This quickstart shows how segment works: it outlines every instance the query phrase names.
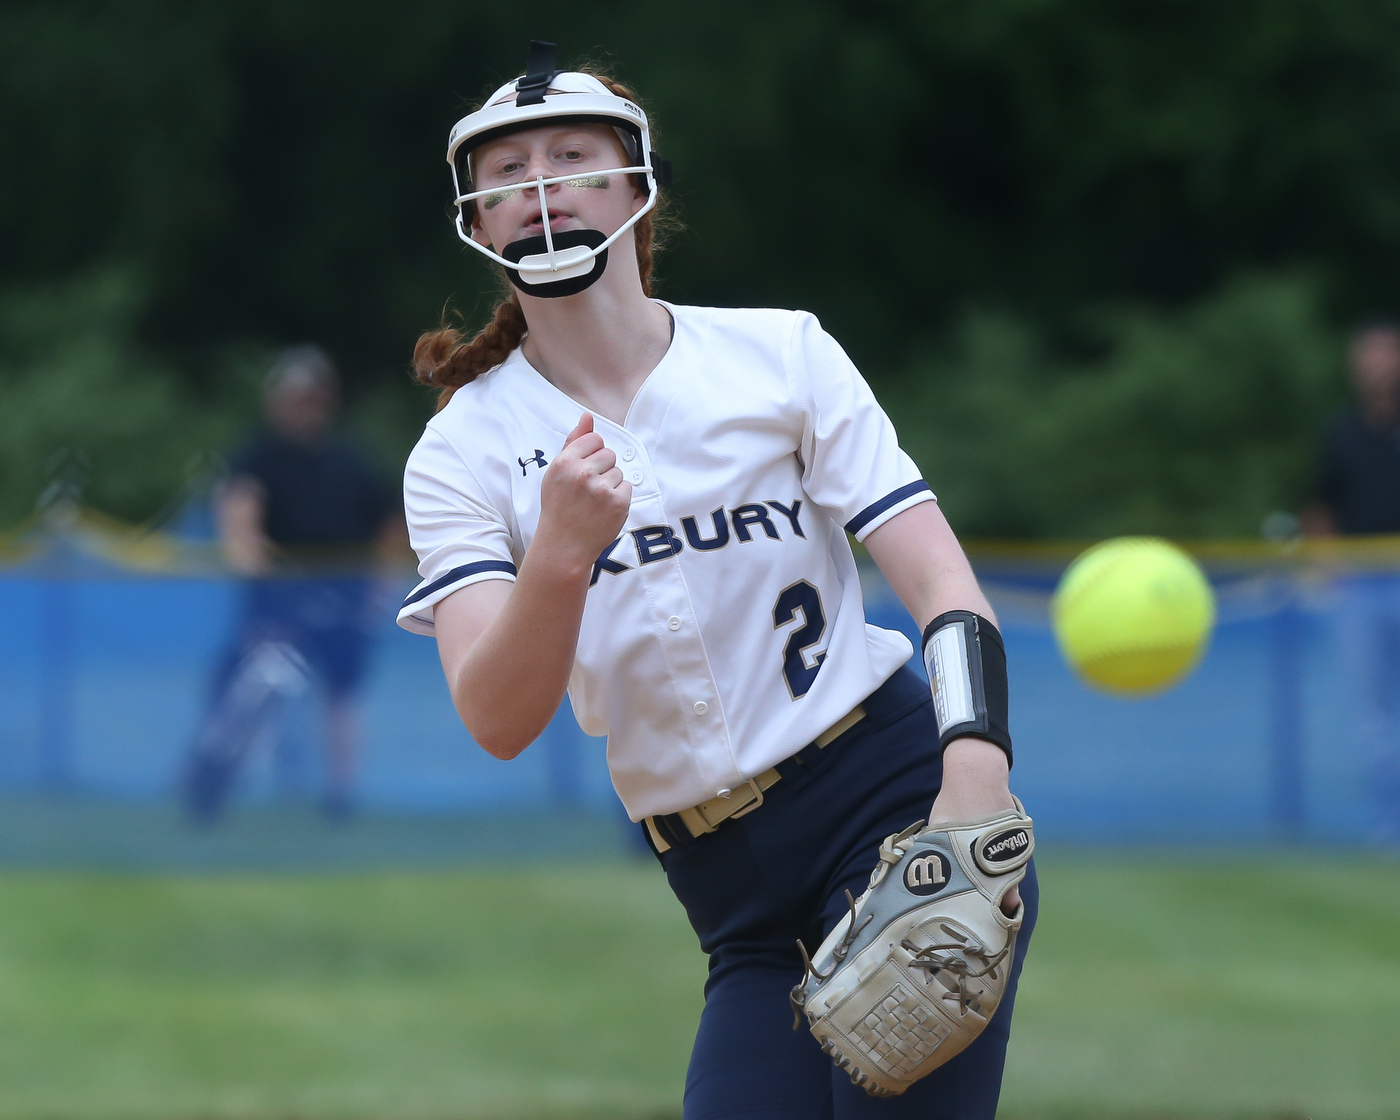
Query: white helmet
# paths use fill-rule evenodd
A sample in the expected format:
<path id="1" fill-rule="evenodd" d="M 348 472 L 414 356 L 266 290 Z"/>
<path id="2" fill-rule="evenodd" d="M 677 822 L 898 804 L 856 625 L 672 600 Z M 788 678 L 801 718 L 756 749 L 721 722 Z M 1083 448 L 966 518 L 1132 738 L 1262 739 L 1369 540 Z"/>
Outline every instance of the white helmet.
<path id="1" fill-rule="evenodd" d="M 659 187 L 671 182 L 670 165 L 651 150 L 647 117 L 638 105 L 613 93 L 593 75 L 555 71 L 555 44 L 532 40 L 525 75 L 498 88 L 481 109 L 459 120 L 450 132 L 447 156 L 454 182 L 455 228 L 462 241 L 504 267 L 513 284 L 528 294 L 550 297 L 574 294 L 595 282 L 606 268 L 608 247 L 656 205 Z M 597 230 L 581 229 L 553 234 L 547 220 L 542 235 L 511 242 L 499 255 L 470 236 L 470 203 L 490 196 L 486 206 L 523 190 L 538 190 L 542 209 L 547 211 L 545 187 L 561 183 L 576 187 L 607 186 L 607 175 L 641 175 L 648 191 L 647 202 L 609 237 Z M 540 177 L 505 188 L 474 190 L 470 156 L 476 148 L 490 140 L 534 125 L 567 121 L 603 122 L 616 128 L 632 165 L 570 176 Z"/>

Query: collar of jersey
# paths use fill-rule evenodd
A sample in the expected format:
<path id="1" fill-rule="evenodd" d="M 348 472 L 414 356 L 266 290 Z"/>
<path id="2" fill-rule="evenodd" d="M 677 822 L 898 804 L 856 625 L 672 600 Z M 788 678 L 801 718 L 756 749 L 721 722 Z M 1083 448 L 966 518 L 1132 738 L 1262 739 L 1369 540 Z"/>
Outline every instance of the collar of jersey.
<path id="1" fill-rule="evenodd" d="M 671 342 L 665 353 L 637 390 L 630 404 L 626 415 L 620 423 L 598 414 L 595 419 L 615 428 L 635 432 L 631 422 L 637 418 L 638 408 L 646 398 L 662 391 L 677 350 L 677 339 L 683 328 L 682 317 L 675 306 L 658 299 L 651 301 L 661 306 L 671 315 L 672 329 Z M 542 387 L 541 391 L 572 411 L 572 418 L 563 430 L 570 431 L 583 411 L 591 411 L 576 401 L 537 370 L 524 355 L 523 348 L 517 348 L 511 356 L 526 377 Z"/>

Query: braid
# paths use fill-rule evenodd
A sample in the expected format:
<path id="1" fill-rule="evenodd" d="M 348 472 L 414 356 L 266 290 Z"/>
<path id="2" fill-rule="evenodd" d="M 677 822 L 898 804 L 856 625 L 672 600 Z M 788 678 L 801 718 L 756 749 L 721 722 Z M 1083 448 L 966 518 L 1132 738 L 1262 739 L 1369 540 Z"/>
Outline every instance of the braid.
<path id="1" fill-rule="evenodd" d="M 512 292 L 495 306 L 491 321 L 467 343 L 462 332 L 444 321 L 439 329 L 422 334 L 414 347 L 413 365 L 418 382 L 439 388 L 437 409 L 444 407 L 455 391 L 481 374 L 501 364 L 520 343 L 526 332 L 527 327 L 522 308 Z"/>

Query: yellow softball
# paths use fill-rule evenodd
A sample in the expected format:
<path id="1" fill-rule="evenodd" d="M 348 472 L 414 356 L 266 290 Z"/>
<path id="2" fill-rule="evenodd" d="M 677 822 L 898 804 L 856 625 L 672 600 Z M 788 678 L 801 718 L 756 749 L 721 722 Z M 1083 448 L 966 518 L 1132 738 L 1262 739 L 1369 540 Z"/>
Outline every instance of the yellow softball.
<path id="1" fill-rule="evenodd" d="M 1201 659 L 1215 621 L 1215 601 L 1210 585 L 1197 563 L 1185 551 L 1159 538 L 1123 537 L 1103 541 L 1080 554 L 1063 574 L 1051 603 L 1052 624 L 1062 654 L 1081 677 L 1092 685 L 1111 692 L 1139 696 L 1163 690 L 1183 679 Z"/>

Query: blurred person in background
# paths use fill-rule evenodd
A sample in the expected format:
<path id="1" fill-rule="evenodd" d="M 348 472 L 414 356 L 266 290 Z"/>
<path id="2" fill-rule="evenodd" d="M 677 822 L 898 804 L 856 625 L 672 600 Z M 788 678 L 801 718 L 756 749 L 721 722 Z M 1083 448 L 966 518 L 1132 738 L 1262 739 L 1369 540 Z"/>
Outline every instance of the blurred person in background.
<path id="1" fill-rule="evenodd" d="M 365 454 L 332 427 L 339 402 L 339 376 L 329 356 L 317 346 L 301 345 L 282 351 L 265 380 L 265 427 L 253 433 L 230 458 L 228 473 L 215 498 L 222 553 L 230 569 L 246 578 L 240 627 L 215 674 L 209 705 L 191 750 L 183 786 L 188 810 L 197 821 L 208 823 L 222 812 L 240 767 L 253 751 L 274 745 L 280 730 L 277 717 L 288 700 L 316 685 L 324 698 L 326 760 L 323 808 L 336 821 L 351 814 L 357 734 L 353 697 L 362 678 L 378 598 L 371 566 L 406 541 L 401 504 Z"/>
<path id="2" fill-rule="evenodd" d="M 1361 324 L 1352 334 L 1349 350 L 1350 379 L 1357 401 L 1332 419 L 1322 444 L 1317 503 L 1307 518 L 1312 535 L 1361 534 L 1400 534 L 1400 319 L 1376 318 Z"/>
<path id="3" fill-rule="evenodd" d="M 1332 419 L 1322 441 L 1317 501 L 1304 518 L 1304 527 L 1313 537 L 1400 534 L 1400 319 L 1385 317 L 1365 321 L 1352 332 L 1348 354 L 1350 378 L 1356 401 Z M 1373 764 L 1373 789 L 1377 802 L 1379 839 L 1400 843 L 1400 572 L 1352 572 L 1343 583 L 1342 644 L 1348 659 L 1348 679 L 1357 683 L 1360 730 Z"/>

